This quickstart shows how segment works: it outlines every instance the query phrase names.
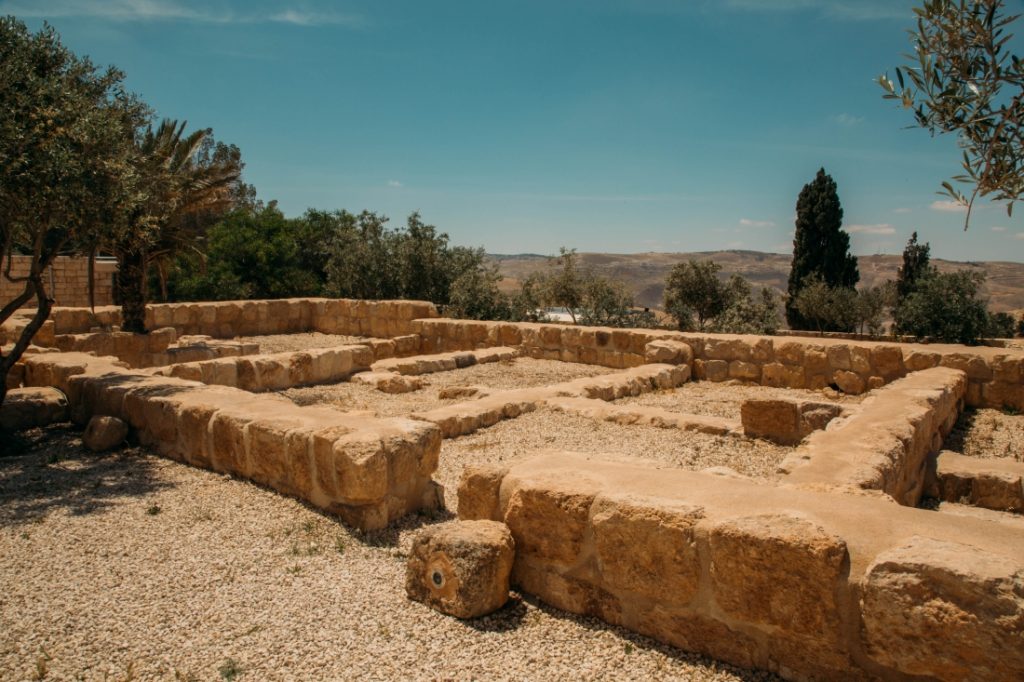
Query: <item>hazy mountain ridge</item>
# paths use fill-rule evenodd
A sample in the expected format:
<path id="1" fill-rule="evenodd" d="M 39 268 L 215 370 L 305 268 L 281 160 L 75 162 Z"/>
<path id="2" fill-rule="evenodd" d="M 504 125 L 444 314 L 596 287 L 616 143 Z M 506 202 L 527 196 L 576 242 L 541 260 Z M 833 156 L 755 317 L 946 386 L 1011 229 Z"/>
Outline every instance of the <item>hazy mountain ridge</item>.
<path id="1" fill-rule="evenodd" d="M 604 275 L 621 279 L 632 289 L 639 305 L 657 307 L 661 305 L 665 278 L 675 264 L 692 258 L 698 260 L 712 259 L 722 266 L 721 276 L 728 277 L 737 272 L 756 286 L 766 286 L 785 294 L 792 255 L 739 250 L 686 253 L 638 253 L 634 254 L 580 253 L 581 263 Z M 961 262 L 933 259 L 932 263 L 942 271 L 969 269 L 984 271 L 987 276 L 985 290 L 992 311 L 1024 310 L 1024 263 L 1003 261 Z M 496 262 L 503 277 L 502 289 L 513 289 L 531 273 L 547 267 L 548 257 L 536 254 L 493 254 L 487 256 Z M 902 261 L 902 255 L 881 254 L 858 257 L 862 285 L 873 286 L 895 278 Z"/>

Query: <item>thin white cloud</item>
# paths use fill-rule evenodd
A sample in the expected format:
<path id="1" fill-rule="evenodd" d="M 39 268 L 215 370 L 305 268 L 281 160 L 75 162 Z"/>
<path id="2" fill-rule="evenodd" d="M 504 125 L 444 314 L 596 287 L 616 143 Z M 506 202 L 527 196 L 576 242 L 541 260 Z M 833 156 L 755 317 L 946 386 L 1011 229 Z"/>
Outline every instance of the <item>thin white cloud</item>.
<path id="1" fill-rule="evenodd" d="M 772 221 L 764 220 L 756 220 L 745 218 L 739 219 L 739 225 L 744 227 L 759 228 L 766 228 L 775 227 L 776 224 Z"/>
<path id="2" fill-rule="evenodd" d="M 894 209 L 893 208 L 893 213 L 900 214 L 908 214 L 912 212 L 910 208 L 902 207 Z"/>
<path id="3" fill-rule="evenodd" d="M 286 23 L 299 26 L 342 25 L 354 25 L 360 23 L 358 18 L 347 15 L 325 12 L 307 12 L 299 10 L 287 10 L 268 17 L 271 22 Z"/>
<path id="4" fill-rule="evenodd" d="M 1007 228 L 1003 226 L 993 226 L 989 229 L 994 232 L 1002 233 L 1007 231 Z"/>
<path id="5" fill-rule="evenodd" d="M 957 202 L 950 200 L 936 200 L 929 205 L 932 210 L 943 212 L 966 212 L 966 206 Z"/>
<path id="6" fill-rule="evenodd" d="M 387 185 L 394 188 L 399 188 L 403 187 L 403 183 L 399 181 L 395 180 L 391 179 L 393 180 L 388 180 Z"/>
<path id="7" fill-rule="evenodd" d="M 11 14 L 24 18 L 91 18 L 123 22 L 185 21 L 222 24 L 233 23 L 286 23 L 298 26 L 339 25 L 355 26 L 362 23 L 358 17 L 330 12 L 310 12 L 293 9 L 282 10 L 272 14 L 242 13 L 230 11 L 216 11 L 204 3 L 172 0 L 11 0 L 0 3 L 0 14 Z"/>
<path id="8" fill-rule="evenodd" d="M 847 113 L 844 112 L 829 118 L 832 122 L 844 127 L 854 127 L 864 122 L 864 118 L 862 117 Z"/>
<path id="9" fill-rule="evenodd" d="M 885 235 L 894 234 L 896 230 L 893 225 L 885 223 L 886 224 L 856 224 L 850 225 L 845 229 L 851 233 L 855 233 L 879 235 Z"/>
<path id="10" fill-rule="evenodd" d="M 1015 240 L 1016 239 L 1024 240 L 1024 232 L 1019 232 L 1014 235 Z"/>

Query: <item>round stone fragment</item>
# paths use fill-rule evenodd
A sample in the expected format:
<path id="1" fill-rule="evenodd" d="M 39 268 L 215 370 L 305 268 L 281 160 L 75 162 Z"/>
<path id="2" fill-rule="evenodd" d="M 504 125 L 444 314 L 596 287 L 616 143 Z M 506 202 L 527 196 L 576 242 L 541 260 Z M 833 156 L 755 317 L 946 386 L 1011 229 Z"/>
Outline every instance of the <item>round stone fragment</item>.
<path id="1" fill-rule="evenodd" d="M 481 520 L 447 523 L 424 530 L 414 539 L 406 574 L 406 591 L 410 599 L 422 602 L 443 613 L 464 619 L 474 618 L 489 614 L 503 606 L 508 598 L 510 577 L 514 556 L 514 541 L 508 527 L 500 522 Z"/>
<path id="2" fill-rule="evenodd" d="M 83 436 L 83 444 L 92 451 L 99 452 L 117 447 L 122 444 L 128 434 L 128 428 L 124 421 L 112 416 L 94 416 L 90 420 Z"/>

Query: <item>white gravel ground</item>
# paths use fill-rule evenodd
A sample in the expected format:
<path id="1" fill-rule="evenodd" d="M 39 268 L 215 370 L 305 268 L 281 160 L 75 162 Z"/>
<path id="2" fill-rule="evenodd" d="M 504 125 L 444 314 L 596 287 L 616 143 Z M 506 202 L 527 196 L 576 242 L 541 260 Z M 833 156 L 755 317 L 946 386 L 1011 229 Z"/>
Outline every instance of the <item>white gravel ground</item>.
<path id="1" fill-rule="evenodd" d="M 757 398 L 766 399 L 778 399 L 785 398 L 837 403 L 852 406 L 860 403 L 867 395 L 851 396 L 829 389 L 815 391 L 811 390 L 768 387 L 735 381 L 719 382 L 702 381 L 688 383 L 677 389 L 665 390 L 622 399 L 617 403 L 657 407 L 679 412 L 736 419 L 740 419 L 740 405 L 744 400 Z"/>
<path id="2" fill-rule="evenodd" d="M 412 517 L 389 531 L 360 537 L 336 520 L 255 485 L 151 456 L 139 448 L 104 457 L 86 453 L 75 438 L 26 456 L 0 458 L 0 680 L 130 680 L 769 680 L 771 675 L 740 670 L 692 656 L 593 619 L 575 617 L 520 597 L 493 616 L 470 623 L 448 618 L 404 597 L 404 557 L 416 528 L 437 518 Z M 63 453 L 63 459 L 48 463 L 49 452 Z"/>
<path id="3" fill-rule="evenodd" d="M 1008 413 L 998 409 L 984 408 L 965 410 L 944 444 L 944 448 L 969 456 L 983 458 L 995 458 L 1002 457 L 1014 459 L 1019 462 L 1024 462 L 1024 415 Z"/>

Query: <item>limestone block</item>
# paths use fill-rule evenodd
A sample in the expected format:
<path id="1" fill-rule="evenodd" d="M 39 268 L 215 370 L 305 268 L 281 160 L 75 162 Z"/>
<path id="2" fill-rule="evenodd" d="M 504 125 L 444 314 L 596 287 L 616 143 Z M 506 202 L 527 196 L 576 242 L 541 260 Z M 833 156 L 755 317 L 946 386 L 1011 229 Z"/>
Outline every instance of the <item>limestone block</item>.
<path id="1" fill-rule="evenodd" d="M 833 375 L 833 380 L 837 387 L 844 393 L 851 395 L 860 395 L 867 389 L 864 380 L 856 373 L 850 371 L 836 370 Z"/>
<path id="2" fill-rule="evenodd" d="M 594 494 L 582 491 L 576 486 L 567 489 L 551 484 L 531 485 L 528 481 L 513 491 L 506 506 L 504 519 L 516 540 L 517 550 L 527 556 L 568 564 L 574 563 L 580 554 L 591 506 L 594 500 Z"/>
<path id="3" fill-rule="evenodd" d="M 351 377 L 351 382 L 369 385 L 384 393 L 394 394 L 411 392 L 421 389 L 423 385 L 422 381 L 415 377 L 402 375 L 394 372 L 383 371 L 381 372 L 363 372 L 355 374 Z"/>
<path id="4" fill-rule="evenodd" d="M 880 388 L 884 386 L 886 382 L 882 377 L 876 376 L 872 376 L 868 378 L 867 383 L 868 388 L 872 390 Z"/>
<path id="5" fill-rule="evenodd" d="M 804 375 L 804 369 L 800 366 L 790 366 L 776 362 L 765 364 L 762 370 L 762 384 L 766 386 L 792 388 L 803 388 L 805 382 Z"/>
<path id="6" fill-rule="evenodd" d="M 742 339 L 728 339 L 710 338 L 705 341 L 704 356 L 711 360 L 722 360 L 729 361 L 736 360 L 749 361 L 751 358 L 752 350 L 750 344 Z"/>
<path id="7" fill-rule="evenodd" d="M 458 514 L 460 519 L 467 520 L 500 520 L 499 497 L 501 482 L 509 470 L 505 467 L 501 467 L 490 465 L 468 465 L 463 470 L 458 489 Z"/>
<path id="8" fill-rule="evenodd" d="M 8 390 L 0 409 L 0 430 L 14 431 L 41 426 L 56 422 L 65 421 L 69 418 L 69 409 L 68 400 L 64 393 L 55 387 L 36 387 L 16 388 Z"/>
<path id="9" fill-rule="evenodd" d="M 775 349 L 776 360 L 781 363 L 802 366 L 804 361 L 804 356 L 805 350 L 804 345 L 798 342 L 790 342 L 778 343 Z"/>
<path id="10" fill-rule="evenodd" d="M 851 355 L 849 346 L 845 344 L 838 344 L 827 347 L 827 354 L 830 367 L 834 370 L 851 370 Z"/>
<path id="11" fill-rule="evenodd" d="M 871 353 L 870 349 L 862 346 L 853 346 L 851 349 L 851 370 L 863 376 L 872 372 L 871 357 Z"/>
<path id="12" fill-rule="evenodd" d="M 591 525 L 593 529 L 598 568 L 606 587 L 615 593 L 632 593 L 648 599 L 660 600 L 669 593 L 674 604 L 687 604 L 696 594 L 699 586 L 700 570 L 694 526 L 705 516 L 702 507 L 677 502 L 624 495 L 598 497 L 592 508 Z"/>
<path id="13" fill-rule="evenodd" d="M 993 377 L 994 371 L 985 361 L 982 357 L 968 353 L 952 353 L 943 355 L 941 360 L 940 365 L 944 367 L 949 367 L 962 370 L 967 374 L 968 379 L 972 381 L 985 382 L 990 381 Z"/>
<path id="14" fill-rule="evenodd" d="M 810 348 L 805 351 L 804 362 L 804 367 L 809 374 L 820 374 L 828 372 L 829 368 L 829 363 L 828 356 L 822 347 Z"/>
<path id="15" fill-rule="evenodd" d="M 515 543 L 509 530 L 503 523 L 482 520 L 452 522 L 421 531 L 413 541 L 406 573 L 406 591 L 409 598 L 426 604 L 443 613 L 464 619 L 480 617 L 501 608 L 508 599 L 510 578 L 515 552 Z"/>
<path id="16" fill-rule="evenodd" d="M 906 372 L 901 348 L 897 346 L 882 345 L 871 348 L 871 361 L 875 374 L 879 375 L 888 381 L 904 376 Z"/>
<path id="17" fill-rule="evenodd" d="M 483 397 L 489 394 L 486 388 L 478 386 L 449 386 L 439 390 L 438 394 L 438 398 L 442 400 L 463 399 L 468 398 Z"/>
<path id="18" fill-rule="evenodd" d="M 862 590 L 861 605 L 865 650 L 872 659 L 907 674 L 931 677 L 941 680 L 964 680 L 995 681 L 1024 679 L 1024 564 L 1019 556 L 1014 559 L 958 543 L 916 536 L 904 545 L 881 553 L 868 569 Z"/>
<path id="19" fill-rule="evenodd" d="M 728 374 L 730 378 L 738 379 L 748 381 L 759 381 L 761 374 L 761 368 L 757 363 L 735 360 L 729 363 Z"/>
<path id="20" fill-rule="evenodd" d="M 708 360 L 704 362 L 703 367 L 705 378 L 710 381 L 719 382 L 727 380 L 729 372 L 729 363 L 722 360 Z"/>
<path id="21" fill-rule="evenodd" d="M 842 578 L 848 551 L 845 542 L 810 521 L 790 515 L 777 514 L 745 517 L 719 522 L 710 529 L 709 538 L 711 553 L 710 574 L 714 599 L 724 612 L 739 620 L 775 627 L 782 631 L 810 638 L 834 641 L 839 639 L 838 606 L 836 602 L 836 589 Z"/>
<path id="22" fill-rule="evenodd" d="M 937 353 L 918 351 L 920 350 L 910 350 L 905 356 L 904 360 L 907 371 L 912 372 L 939 366 L 941 359 L 941 355 Z"/>
<path id="23" fill-rule="evenodd" d="M 968 457 L 943 450 L 937 458 L 938 499 L 949 502 L 963 502 L 992 510 L 1024 512 L 1024 464 L 1008 458 L 989 458 L 983 459 Z"/>
<path id="24" fill-rule="evenodd" d="M 115 417 L 98 415 L 91 418 L 82 437 L 83 444 L 92 451 L 99 452 L 115 448 L 123 443 L 128 433 L 128 425 L 123 421 Z"/>
<path id="25" fill-rule="evenodd" d="M 792 445 L 798 443 L 803 437 L 800 426 L 800 408 L 797 402 L 789 400 L 769 400 L 755 399 L 744 401 L 741 406 L 741 420 L 745 435 L 752 438 L 763 438 L 782 444 Z"/>

